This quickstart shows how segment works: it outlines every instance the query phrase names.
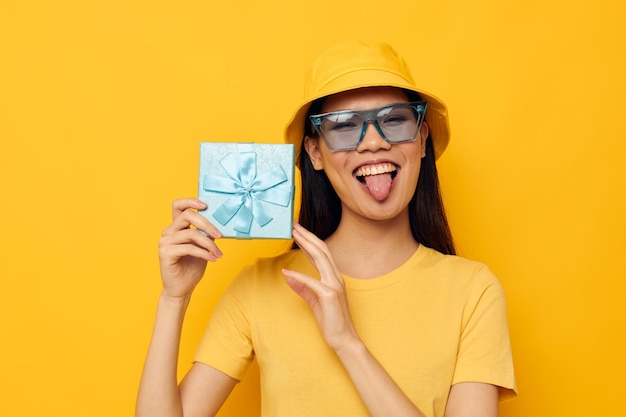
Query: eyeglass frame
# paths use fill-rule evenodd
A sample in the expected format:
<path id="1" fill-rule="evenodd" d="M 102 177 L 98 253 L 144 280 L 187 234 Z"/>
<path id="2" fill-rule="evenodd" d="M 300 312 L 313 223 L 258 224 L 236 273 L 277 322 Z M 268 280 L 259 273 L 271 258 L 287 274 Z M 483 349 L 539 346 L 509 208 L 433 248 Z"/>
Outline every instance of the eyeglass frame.
<path id="1" fill-rule="evenodd" d="M 366 133 L 369 124 L 373 123 L 378 133 L 387 143 L 394 144 L 405 143 L 414 141 L 418 136 L 425 118 L 426 111 L 428 104 L 426 101 L 409 102 L 395 103 L 368 110 L 343 110 L 312 115 L 308 117 L 315 130 L 325 143 L 328 148 L 331 152 L 345 151 L 357 149 L 360 145 Z M 350 113 L 358 114 L 363 120 L 360 137 L 354 146 L 339 148 L 333 148 L 325 136 L 320 127 L 325 117 L 332 115 L 340 115 Z M 398 106 L 411 107 L 416 111 L 419 118 L 416 128 L 415 135 L 409 139 L 397 141 L 392 141 L 387 138 L 379 125 L 378 118 L 384 116 L 376 116 L 383 110 L 392 107 L 400 107 Z"/>

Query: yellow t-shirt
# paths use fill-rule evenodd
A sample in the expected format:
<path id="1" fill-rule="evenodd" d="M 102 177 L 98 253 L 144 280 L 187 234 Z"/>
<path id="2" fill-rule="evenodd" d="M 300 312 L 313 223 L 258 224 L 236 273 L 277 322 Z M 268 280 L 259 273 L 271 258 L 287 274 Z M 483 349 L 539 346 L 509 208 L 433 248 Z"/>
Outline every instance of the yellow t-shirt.
<path id="1" fill-rule="evenodd" d="M 386 275 L 372 279 L 355 279 L 344 275 L 352 318 L 360 336 L 370 351 L 418 408 L 428 416 L 443 416 L 450 386 L 460 382 L 484 382 L 502 387 L 504 395 L 513 395 L 516 389 L 510 346 L 504 293 L 498 280 L 485 265 L 455 256 L 447 256 L 421 245 L 414 255 L 403 265 Z M 351 416 L 368 416 L 367 411 L 342 364 L 325 342 L 308 305 L 288 287 L 280 269 L 287 268 L 318 277 L 318 273 L 298 249 L 274 258 L 261 259 L 254 265 L 243 270 L 233 282 L 216 308 L 194 360 L 212 366 L 239 380 L 256 355 L 261 377 L 262 415 L 266 417 Z"/>

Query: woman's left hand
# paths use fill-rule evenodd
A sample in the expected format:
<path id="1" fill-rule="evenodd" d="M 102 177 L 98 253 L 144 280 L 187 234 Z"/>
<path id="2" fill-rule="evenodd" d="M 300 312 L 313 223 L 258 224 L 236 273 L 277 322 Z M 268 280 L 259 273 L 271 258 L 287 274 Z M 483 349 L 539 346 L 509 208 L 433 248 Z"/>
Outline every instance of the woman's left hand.
<path id="1" fill-rule="evenodd" d="M 328 345 L 336 352 L 354 342 L 358 342 L 359 338 L 353 324 L 348 305 L 344 280 L 334 261 L 326 243 L 297 223 L 294 223 L 293 236 L 297 244 L 320 274 L 320 280 L 296 271 L 283 269 L 283 273 L 289 286 L 308 303 L 312 310 L 324 337 Z"/>
<path id="2" fill-rule="evenodd" d="M 326 342 L 335 352 L 345 368 L 364 403 L 372 416 L 424 416 L 402 391 L 384 368 L 370 352 L 360 339 L 353 324 L 348 305 L 344 280 L 338 269 L 327 245 L 311 233 L 298 224 L 294 224 L 293 237 L 300 248 L 320 274 L 320 280 L 295 271 L 283 269 L 288 285 L 308 303 L 312 310 Z"/>

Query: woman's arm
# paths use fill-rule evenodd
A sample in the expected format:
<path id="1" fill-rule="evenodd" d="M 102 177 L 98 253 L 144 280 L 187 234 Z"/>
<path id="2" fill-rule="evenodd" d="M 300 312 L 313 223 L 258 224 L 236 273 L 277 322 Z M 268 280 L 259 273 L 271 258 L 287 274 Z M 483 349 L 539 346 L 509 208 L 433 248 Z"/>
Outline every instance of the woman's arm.
<path id="1" fill-rule="evenodd" d="M 487 417 L 498 417 L 498 405 L 499 391 L 498 387 L 490 384 L 474 382 L 455 383 L 451 388 L 448 399 L 444 417 L 474 417 L 478 416 Z"/>
<path id="2" fill-rule="evenodd" d="M 348 372 L 364 403 L 372 416 L 408 416 L 422 417 L 426 416 L 410 401 L 383 367 L 360 340 L 355 341 L 335 352 Z"/>
<path id="3" fill-rule="evenodd" d="M 184 199 L 173 202 L 173 221 L 163 232 L 163 236 L 159 242 L 159 254 L 163 289 L 158 304 L 154 329 L 139 388 L 136 411 L 137 417 L 156 416 L 206 416 L 215 414 L 237 381 L 212 368 L 194 365 L 180 391 L 177 383 L 177 371 L 179 347 L 182 327 L 185 314 L 193 290 L 202 277 L 208 261 L 215 261 L 222 256 L 213 239 L 220 237 L 220 232 L 195 210 L 207 207 L 197 199 Z M 207 235 L 201 234 L 195 227 L 205 231 Z M 202 390 L 203 396 L 197 395 Z"/>
<path id="4" fill-rule="evenodd" d="M 179 345 L 183 321 L 189 298 L 179 299 L 161 295 L 159 299 L 153 333 L 143 372 L 140 383 L 136 411 L 137 417 L 144 416 L 182 416 L 182 405 L 178 390 L 177 369 Z"/>

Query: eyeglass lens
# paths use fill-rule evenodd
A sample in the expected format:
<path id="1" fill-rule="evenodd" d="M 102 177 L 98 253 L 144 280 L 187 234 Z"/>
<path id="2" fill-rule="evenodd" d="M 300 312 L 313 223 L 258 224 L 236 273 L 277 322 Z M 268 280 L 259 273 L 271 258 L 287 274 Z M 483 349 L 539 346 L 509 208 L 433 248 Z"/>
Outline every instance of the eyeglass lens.
<path id="1" fill-rule="evenodd" d="M 411 141 L 415 139 L 422 117 L 421 113 L 417 111 L 415 107 L 407 103 L 385 107 L 371 111 L 342 111 L 320 115 L 321 119 L 316 124 L 317 129 L 332 149 L 339 150 L 352 149 L 356 148 L 364 135 L 370 121 L 374 123 L 378 131 L 388 142 L 395 143 Z"/>

